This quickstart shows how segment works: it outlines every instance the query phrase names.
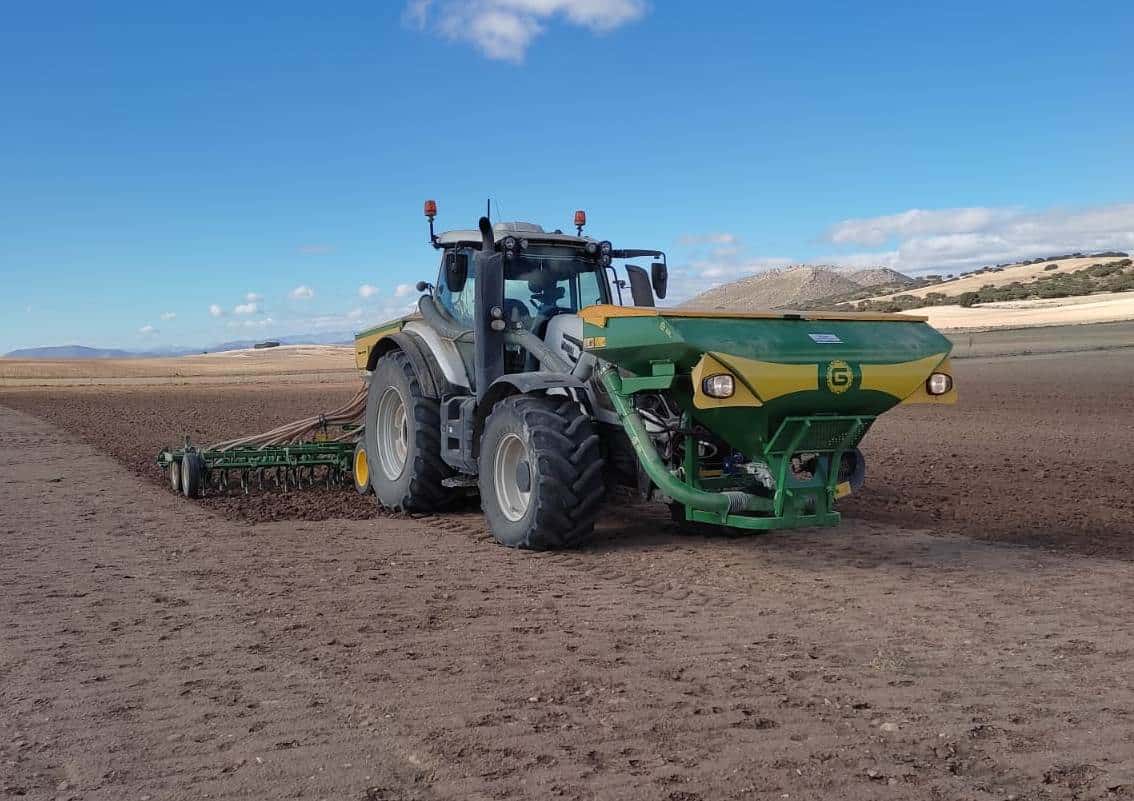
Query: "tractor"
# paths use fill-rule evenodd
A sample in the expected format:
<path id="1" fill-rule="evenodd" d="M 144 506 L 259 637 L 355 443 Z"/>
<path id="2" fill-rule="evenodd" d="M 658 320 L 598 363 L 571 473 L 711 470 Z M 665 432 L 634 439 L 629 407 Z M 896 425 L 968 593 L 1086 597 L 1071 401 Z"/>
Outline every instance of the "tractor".
<path id="1" fill-rule="evenodd" d="M 477 491 L 492 536 L 506 546 L 536 549 L 574 548 L 588 542 L 612 487 L 625 487 L 642 501 L 666 504 L 677 521 L 751 531 L 838 524 L 837 500 L 861 487 L 866 468 L 858 446 L 879 414 L 900 403 L 955 403 L 949 341 L 919 317 L 894 314 L 771 311 L 748 313 L 658 307 L 667 294 L 668 264 L 661 250 L 619 248 L 583 234 L 585 213 L 576 212 L 574 235 L 528 223 L 479 221 L 478 228 L 435 233 L 436 203 L 425 203 L 430 243 L 441 254 L 437 279 L 416 285 L 421 295 L 415 313 L 360 333 L 355 340 L 356 363 L 368 384 L 363 430 L 350 466 L 355 488 L 393 511 L 440 513 L 457 499 Z M 650 259 L 650 269 L 626 262 Z"/>

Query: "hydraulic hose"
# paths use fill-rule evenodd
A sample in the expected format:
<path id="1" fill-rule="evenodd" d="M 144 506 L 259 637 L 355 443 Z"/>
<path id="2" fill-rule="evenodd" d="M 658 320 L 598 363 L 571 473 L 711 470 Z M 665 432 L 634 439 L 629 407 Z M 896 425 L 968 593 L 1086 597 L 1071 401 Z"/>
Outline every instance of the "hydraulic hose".
<path id="1" fill-rule="evenodd" d="M 455 340 L 459 339 L 465 335 L 472 333 L 471 329 L 464 328 L 441 309 L 431 295 L 426 294 L 421 296 L 418 305 L 419 310 L 426 324 L 444 338 Z"/>
<path id="2" fill-rule="evenodd" d="M 542 340 L 534 334 L 524 329 L 507 331 L 504 336 L 506 342 L 519 346 L 535 357 L 545 371 L 560 373 L 572 373 L 572 366 L 566 360 L 557 354 Z"/>
<path id="3" fill-rule="evenodd" d="M 610 366 L 601 375 L 601 379 L 622 424 L 643 468 L 656 486 L 664 493 L 676 501 L 700 510 L 716 514 L 723 518 L 728 514 L 744 511 L 758 511 L 762 505 L 758 497 L 740 491 L 712 492 L 696 489 L 683 482 L 673 475 L 662 461 L 652 443 L 641 418 L 626 396 L 622 395 L 622 382 L 616 368 Z"/>

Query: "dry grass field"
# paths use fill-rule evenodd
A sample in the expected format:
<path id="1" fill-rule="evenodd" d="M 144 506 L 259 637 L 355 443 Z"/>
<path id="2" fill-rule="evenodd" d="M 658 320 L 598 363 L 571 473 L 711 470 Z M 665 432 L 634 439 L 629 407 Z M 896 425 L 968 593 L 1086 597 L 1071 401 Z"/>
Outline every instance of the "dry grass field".
<path id="1" fill-rule="evenodd" d="M 984 303 L 968 308 L 955 305 L 926 307 L 912 310 L 908 313 L 927 317 L 931 325 L 943 331 L 955 331 L 975 329 L 1018 328 L 1049 326 L 1083 325 L 1134 320 L 1134 292 L 1106 293 L 1076 297 L 1026 300 Z"/>
<path id="2" fill-rule="evenodd" d="M 310 376 L 351 373 L 355 371 L 353 347 L 348 346 L 286 345 L 268 349 L 248 349 L 180 357 L 158 358 L 38 360 L 0 359 L 0 386 L 88 384 L 100 385 L 148 383 L 223 382 L 278 376 Z"/>
<path id="3" fill-rule="evenodd" d="M 1035 264 L 1021 264 L 1008 266 L 997 272 L 988 272 L 967 275 L 951 280 L 918 289 L 905 290 L 872 298 L 872 300 L 883 300 L 892 298 L 898 295 L 912 295 L 916 297 L 923 297 L 932 292 L 943 292 L 949 295 L 957 295 L 969 291 L 977 291 L 988 284 L 996 287 L 1005 286 L 1014 282 L 1028 283 L 1046 274 L 1070 273 L 1097 264 L 1115 260 L 1108 257 L 1092 257 L 1047 261 Z M 1057 264 L 1057 269 L 1050 271 L 1044 271 L 1049 264 Z"/>

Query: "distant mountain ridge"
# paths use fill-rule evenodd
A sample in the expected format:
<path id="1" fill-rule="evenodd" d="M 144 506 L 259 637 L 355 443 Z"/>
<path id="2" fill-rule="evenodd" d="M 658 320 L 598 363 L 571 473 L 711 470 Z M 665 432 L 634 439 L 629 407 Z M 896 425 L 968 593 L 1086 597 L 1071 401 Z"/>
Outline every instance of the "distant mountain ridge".
<path id="1" fill-rule="evenodd" d="M 64 346 L 42 347 L 18 349 L 5 354 L 4 358 L 25 359 L 101 359 L 134 358 L 139 354 L 124 350 L 90 347 L 78 345 L 68 345 Z"/>
<path id="2" fill-rule="evenodd" d="M 122 349 L 102 348 L 74 345 L 39 347 L 17 349 L 5 354 L 2 358 L 33 360 L 99 359 L 131 359 L 191 355 L 206 352 L 213 353 L 252 348 L 262 339 L 228 341 L 204 348 L 175 347 L 142 351 L 130 351 Z M 285 345 L 326 345 L 349 344 L 353 342 L 353 333 L 340 331 L 320 334 L 300 334 L 282 337 L 273 337 L 272 340 Z"/>

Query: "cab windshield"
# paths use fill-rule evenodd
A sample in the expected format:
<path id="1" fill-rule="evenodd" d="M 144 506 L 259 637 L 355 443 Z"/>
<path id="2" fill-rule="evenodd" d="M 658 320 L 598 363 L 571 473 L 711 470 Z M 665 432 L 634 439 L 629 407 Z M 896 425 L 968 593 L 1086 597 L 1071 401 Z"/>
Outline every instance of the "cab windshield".
<path id="1" fill-rule="evenodd" d="M 568 248 L 541 248 L 535 245 L 522 255 L 505 261 L 505 315 L 510 321 L 531 328 L 534 321 L 545 320 L 557 314 L 574 313 L 587 306 L 605 302 L 603 289 L 605 281 L 597 264 L 578 257 L 578 251 Z M 470 259 L 468 278 L 460 293 L 451 293 L 446 286 L 441 292 L 441 301 L 459 321 L 470 324 L 473 320 L 476 272 L 475 259 Z"/>

